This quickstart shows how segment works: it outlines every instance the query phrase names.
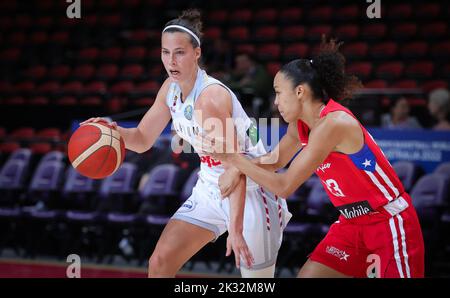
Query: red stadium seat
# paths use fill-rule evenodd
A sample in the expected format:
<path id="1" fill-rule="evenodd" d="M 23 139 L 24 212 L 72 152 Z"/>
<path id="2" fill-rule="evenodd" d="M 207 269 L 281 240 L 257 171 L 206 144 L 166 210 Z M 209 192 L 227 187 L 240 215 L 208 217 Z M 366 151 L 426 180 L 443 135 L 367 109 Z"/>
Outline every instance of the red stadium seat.
<path id="1" fill-rule="evenodd" d="M 248 28 L 243 26 L 240 26 L 231 28 L 227 31 L 227 35 L 230 40 L 233 41 L 248 41 L 250 36 Z"/>
<path id="2" fill-rule="evenodd" d="M 222 31 L 220 27 L 211 27 L 207 29 L 203 32 L 203 38 L 206 40 L 213 40 L 222 38 Z"/>
<path id="3" fill-rule="evenodd" d="M 99 79 L 111 79 L 115 78 L 118 74 L 119 71 L 117 65 L 113 64 L 103 64 L 105 65 L 101 65 L 97 70 L 96 75 Z"/>
<path id="4" fill-rule="evenodd" d="M 90 27 L 94 27 L 97 23 L 98 22 L 98 18 L 97 15 L 93 14 L 89 14 L 84 17 L 83 18 L 86 25 Z"/>
<path id="5" fill-rule="evenodd" d="M 266 65 L 266 68 L 271 77 L 275 77 L 275 76 L 280 69 L 281 68 L 281 64 L 278 62 L 271 62 Z"/>
<path id="6" fill-rule="evenodd" d="M 20 96 L 12 96 L 14 97 L 5 98 L 3 102 L 4 104 L 9 105 L 24 105 L 26 102 L 24 97 Z"/>
<path id="7" fill-rule="evenodd" d="M 339 8 L 333 13 L 333 17 L 337 20 L 342 21 L 347 21 L 345 22 L 357 20 L 360 17 L 361 13 L 358 6 L 356 5 L 349 5 L 351 6 L 347 6 Z"/>
<path id="8" fill-rule="evenodd" d="M 14 45 L 18 45 L 16 46 L 22 45 L 26 43 L 27 39 L 25 32 L 21 31 L 19 32 L 14 32 L 10 34 L 8 41 L 9 44 Z"/>
<path id="9" fill-rule="evenodd" d="M 385 42 L 374 45 L 370 48 L 369 55 L 374 58 L 390 59 L 394 57 L 397 53 L 398 48 L 397 43 L 393 42 Z"/>
<path id="10" fill-rule="evenodd" d="M 437 58 L 447 58 L 447 60 L 450 56 L 450 41 L 446 41 L 442 42 L 436 43 L 432 46 L 431 51 L 432 55 Z"/>
<path id="11" fill-rule="evenodd" d="M 6 136 L 6 129 L 4 127 L 0 127 L 0 138 L 2 138 Z"/>
<path id="12" fill-rule="evenodd" d="M 425 3 L 418 5 L 416 9 L 415 10 L 416 17 L 423 19 L 434 19 L 438 17 L 442 9 L 439 3 Z"/>
<path id="13" fill-rule="evenodd" d="M 94 73 L 95 73 L 95 69 L 92 65 L 86 64 L 84 65 L 80 65 L 74 68 L 72 73 L 72 77 L 76 79 L 87 80 L 93 77 Z"/>
<path id="14" fill-rule="evenodd" d="M 33 97 L 32 96 L 29 100 L 28 98 L 27 104 L 32 105 L 48 105 L 50 101 L 47 97 L 43 96 L 37 96 Z"/>
<path id="15" fill-rule="evenodd" d="M 47 42 L 48 38 L 47 32 L 41 31 L 37 32 L 35 32 L 31 34 L 30 39 L 31 43 L 38 44 L 42 44 L 46 42 Z"/>
<path id="16" fill-rule="evenodd" d="M 20 57 L 21 53 L 21 50 L 18 48 L 8 48 L 10 49 L 3 50 L 0 55 L 0 60 L 2 60 L 6 62 L 13 62 L 17 61 Z"/>
<path id="17" fill-rule="evenodd" d="M 387 17 L 391 19 L 400 19 L 402 20 L 410 18 L 412 15 L 413 10 L 411 5 L 407 3 L 402 4 L 390 5 L 387 9 Z"/>
<path id="18" fill-rule="evenodd" d="M 109 15 L 105 15 L 100 17 L 98 23 L 106 27 L 117 27 L 121 24 L 122 20 L 121 15 L 119 14 L 113 14 Z"/>
<path id="19" fill-rule="evenodd" d="M 81 82 L 77 81 L 70 81 L 61 86 L 61 88 L 60 90 L 65 94 L 78 94 L 82 93 L 83 89 L 83 86 Z"/>
<path id="20" fill-rule="evenodd" d="M 377 23 L 373 24 L 369 24 L 364 26 L 361 30 L 361 35 L 364 39 L 371 40 L 380 40 L 384 38 L 386 34 L 387 30 L 387 28 L 385 24 Z"/>
<path id="21" fill-rule="evenodd" d="M 107 87 L 105 83 L 101 81 L 92 81 L 85 85 L 83 91 L 86 94 L 94 95 L 97 94 L 102 94 L 106 92 L 107 91 Z"/>
<path id="22" fill-rule="evenodd" d="M 67 106 L 73 106 L 77 104 L 77 99 L 73 96 L 62 96 L 64 97 L 59 97 L 54 100 L 54 101 L 56 105 Z"/>
<path id="23" fill-rule="evenodd" d="M 291 8 L 287 8 L 280 11 L 279 18 L 280 23 L 285 24 L 296 24 L 301 21 L 302 16 L 303 12 L 301 8 L 295 7 L 289 7 Z"/>
<path id="24" fill-rule="evenodd" d="M 268 24 L 275 23 L 277 19 L 278 15 L 278 13 L 276 9 L 270 8 L 265 8 L 267 9 L 263 9 L 256 11 L 253 18 L 254 22 L 264 24 Z"/>
<path id="25" fill-rule="evenodd" d="M 274 60 L 278 60 L 280 56 L 281 50 L 281 48 L 279 44 L 278 44 L 272 43 L 274 44 L 266 44 L 261 46 L 256 49 L 256 53 L 259 59 L 263 61 Z"/>
<path id="26" fill-rule="evenodd" d="M 367 88 L 386 88 L 388 85 L 386 81 L 384 80 L 376 79 L 378 80 L 372 80 L 368 82 L 364 83 L 364 87 Z"/>
<path id="27" fill-rule="evenodd" d="M 215 11 L 210 11 L 210 12 L 206 14 L 206 17 L 207 23 L 215 25 L 221 25 L 226 23 L 228 19 L 228 12 L 225 10 L 213 10 Z"/>
<path id="28" fill-rule="evenodd" d="M 239 44 L 235 46 L 235 49 L 236 53 L 240 53 L 253 54 L 256 52 L 255 45 L 251 44 Z"/>
<path id="29" fill-rule="evenodd" d="M 409 65 L 407 67 L 405 70 L 405 76 L 409 77 L 410 78 L 429 78 L 433 76 L 434 69 L 434 65 L 433 62 L 429 61 L 423 61 L 419 62 L 416 62 Z"/>
<path id="30" fill-rule="evenodd" d="M 52 94 L 57 93 L 60 89 L 60 84 L 56 81 L 48 81 L 38 86 L 36 90 L 39 94 Z"/>
<path id="31" fill-rule="evenodd" d="M 128 94 L 134 91 L 134 85 L 132 81 L 123 81 L 118 83 L 117 83 L 112 86 L 111 85 L 110 91 L 115 94 L 122 95 Z"/>
<path id="32" fill-rule="evenodd" d="M 63 44 L 68 42 L 69 40 L 69 36 L 68 32 L 64 31 L 59 31 L 52 33 L 49 37 L 49 41 L 52 42 L 59 43 Z"/>
<path id="33" fill-rule="evenodd" d="M 11 92 L 13 87 L 12 86 L 10 82 L 8 81 L 0 81 L 0 94 L 7 94 Z"/>
<path id="34" fill-rule="evenodd" d="M 122 78 L 131 79 L 137 79 L 141 77 L 144 73 L 144 67 L 138 64 L 130 64 L 123 67 L 120 73 L 120 75 Z"/>
<path id="35" fill-rule="evenodd" d="M 326 36 L 330 36 L 332 29 L 332 27 L 328 25 L 315 25 L 317 26 L 312 26 L 307 29 L 306 32 L 306 38 L 308 38 L 310 40 L 321 40 L 322 35 L 325 34 Z"/>
<path id="36" fill-rule="evenodd" d="M 318 6 L 320 7 L 315 7 L 309 10 L 307 14 L 307 18 L 312 21 L 326 22 L 330 22 L 333 12 L 333 10 L 331 6 Z"/>
<path id="37" fill-rule="evenodd" d="M 309 49 L 308 45 L 303 43 L 296 43 L 288 46 L 284 48 L 283 53 L 283 60 L 286 62 L 296 59 L 307 58 L 308 53 Z"/>
<path id="38" fill-rule="evenodd" d="M 15 138 L 28 139 L 33 138 L 35 135 L 35 129 L 31 127 L 21 127 L 13 130 L 9 135 L 10 136 Z"/>
<path id="39" fill-rule="evenodd" d="M 24 73 L 27 78 L 29 78 L 37 80 L 41 79 L 45 76 L 47 72 L 47 68 L 43 65 L 36 65 L 38 66 L 33 66 L 27 69 Z"/>
<path id="40" fill-rule="evenodd" d="M 102 103 L 102 99 L 96 96 L 89 96 L 87 97 L 82 98 L 79 100 L 79 104 L 85 106 L 100 106 Z"/>
<path id="41" fill-rule="evenodd" d="M 18 142 L 8 141 L 9 142 L 0 143 L 0 152 L 7 153 L 5 154 L 9 154 L 17 150 L 17 149 L 21 148 L 20 144 Z"/>
<path id="42" fill-rule="evenodd" d="M 146 53 L 147 51 L 145 47 L 137 46 L 133 47 L 130 47 L 125 50 L 123 57 L 124 61 L 133 62 L 140 62 L 146 57 Z"/>
<path id="43" fill-rule="evenodd" d="M 16 90 L 20 92 L 21 93 L 33 93 L 31 92 L 35 91 L 35 83 L 32 81 L 24 81 L 18 83 L 14 86 L 14 90 Z"/>
<path id="44" fill-rule="evenodd" d="M 409 79 L 405 79 L 406 80 L 404 80 L 397 81 L 389 86 L 392 88 L 417 88 L 417 82 L 414 80 Z"/>
<path id="45" fill-rule="evenodd" d="M 49 16 L 40 16 L 42 17 L 38 17 L 35 21 L 35 24 L 43 29 L 50 28 L 53 23 L 53 19 Z"/>
<path id="46" fill-rule="evenodd" d="M 17 28 L 23 29 L 27 29 L 32 26 L 33 21 L 31 16 L 30 15 L 20 14 L 22 15 L 15 16 L 15 23 L 14 27 Z"/>
<path id="47" fill-rule="evenodd" d="M 351 64 L 350 64 L 346 67 L 346 71 L 347 73 L 356 75 L 359 78 L 363 80 L 369 78 L 372 72 L 372 64 L 368 62 L 356 62 Z"/>
<path id="48" fill-rule="evenodd" d="M 428 39 L 432 38 L 434 39 L 445 38 L 447 35 L 448 26 L 446 22 L 434 22 L 432 23 L 426 23 L 422 25 L 424 26 L 420 26 L 419 31 L 419 36 L 424 39 Z"/>
<path id="49" fill-rule="evenodd" d="M 378 66 L 375 73 L 377 78 L 386 79 L 396 79 L 401 77 L 403 73 L 404 68 L 404 64 L 401 62 L 387 62 Z"/>
<path id="50" fill-rule="evenodd" d="M 422 84 L 422 87 L 427 93 L 430 92 L 435 89 L 442 88 L 448 88 L 448 82 L 444 80 L 430 80 L 432 81 L 427 81 L 427 82 Z"/>
<path id="51" fill-rule="evenodd" d="M 144 81 L 146 82 L 142 82 L 136 85 L 135 91 L 138 92 L 149 94 L 156 94 L 158 91 L 160 87 L 160 85 L 155 81 Z"/>
<path id="52" fill-rule="evenodd" d="M 113 62 L 117 61 L 121 58 L 122 54 L 122 48 L 118 47 L 113 47 L 109 48 L 102 50 L 102 55 L 100 55 L 99 60 L 100 60 L 107 62 Z"/>
<path id="53" fill-rule="evenodd" d="M 152 106 L 155 100 L 153 99 L 155 98 L 148 97 L 144 97 L 136 99 L 135 99 L 132 104 L 138 107 L 148 107 Z"/>
<path id="54" fill-rule="evenodd" d="M 343 54 L 348 58 L 360 59 L 364 59 L 367 55 L 369 46 L 366 42 L 356 42 L 352 43 L 344 43 L 342 49 Z"/>
<path id="55" fill-rule="evenodd" d="M 248 9 L 241 9 L 232 13 L 229 17 L 229 23 L 234 24 L 246 24 L 251 23 L 253 15 L 253 14 L 252 10 Z"/>
<path id="56" fill-rule="evenodd" d="M 62 80 L 68 77 L 71 71 L 70 67 L 67 65 L 56 65 L 49 69 L 49 77 L 53 79 L 60 79 Z"/>
<path id="57" fill-rule="evenodd" d="M 292 25 L 294 26 L 289 26 L 284 28 L 281 31 L 281 39 L 284 41 L 302 41 L 305 35 L 305 27 L 300 25 Z"/>
<path id="58" fill-rule="evenodd" d="M 43 155 L 53 150 L 51 144 L 44 142 L 37 142 L 39 143 L 34 143 L 30 145 L 30 149 L 33 154 Z"/>
<path id="59" fill-rule="evenodd" d="M 417 32 L 417 25 L 413 23 L 404 23 L 396 25 L 393 29 L 391 33 L 391 37 L 395 39 L 413 39 L 415 36 Z"/>
<path id="60" fill-rule="evenodd" d="M 257 28 L 252 36 L 255 41 L 258 41 L 271 42 L 275 41 L 278 37 L 279 31 L 278 33 L 278 28 L 274 26 L 265 26 Z"/>
<path id="61" fill-rule="evenodd" d="M 357 39 L 359 35 L 359 31 L 360 27 L 356 25 L 342 25 L 344 26 L 340 26 L 335 30 L 335 34 L 334 35 L 340 40 L 345 40 L 345 41 Z"/>
<path id="62" fill-rule="evenodd" d="M 419 58 L 423 57 L 427 54 L 428 48 L 428 43 L 424 42 L 413 42 L 405 44 L 401 47 L 400 52 L 401 56 L 405 58 Z"/>
<path id="63" fill-rule="evenodd" d="M 99 51 L 97 48 L 93 47 L 88 47 L 90 48 L 85 48 L 80 51 L 78 55 L 79 60 L 82 61 L 95 61 L 96 59 L 99 55 Z"/>

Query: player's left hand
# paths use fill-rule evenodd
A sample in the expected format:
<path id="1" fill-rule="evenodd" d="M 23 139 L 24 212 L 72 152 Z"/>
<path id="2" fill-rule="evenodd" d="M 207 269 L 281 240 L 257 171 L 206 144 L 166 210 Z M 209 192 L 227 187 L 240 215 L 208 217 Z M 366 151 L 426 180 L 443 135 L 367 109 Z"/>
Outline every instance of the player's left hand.
<path id="1" fill-rule="evenodd" d="M 230 256 L 232 251 L 234 252 L 236 267 L 240 268 L 241 263 L 241 259 L 245 262 L 248 268 L 251 268 L 254 262 L 253 256 L 251 253 L 243 236 L 241 232 L 234 232 L 229 230 L 229 234 L 227 238 L 227 245 L 226 256 Z"/>

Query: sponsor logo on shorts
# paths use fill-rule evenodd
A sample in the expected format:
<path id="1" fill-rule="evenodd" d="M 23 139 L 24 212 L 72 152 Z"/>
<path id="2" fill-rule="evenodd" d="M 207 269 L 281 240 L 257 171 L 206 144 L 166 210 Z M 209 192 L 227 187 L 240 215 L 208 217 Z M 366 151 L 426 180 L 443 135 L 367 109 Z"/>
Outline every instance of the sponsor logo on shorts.
<path id="1" fill-rule="evenodd" d="M 179 210 L 179 212 L 188 212 L 194 210 L 196 203 L 193 201 L 189 199 L 184 202 Z"/>
<path id="2" fill-rule="evenodd" d="M 349 253 L 348 255 L 344 250 L 341 250 L 335 247 L 331 246 L 327 246 L 326 248 L 326 252 L 342 260 L 348 261 L 348 257 L 350 257 Z"/>
<path id="3" fill-rule="evenodd" d="M 336 207 L 339 211 L 345 218 L 349 219 L 365 215 L 373 211 L 374 211 L 371 207 L 367 201 L 360 201 L 362 202 L 351 203 L 353 204 L 348 204 Z"/>

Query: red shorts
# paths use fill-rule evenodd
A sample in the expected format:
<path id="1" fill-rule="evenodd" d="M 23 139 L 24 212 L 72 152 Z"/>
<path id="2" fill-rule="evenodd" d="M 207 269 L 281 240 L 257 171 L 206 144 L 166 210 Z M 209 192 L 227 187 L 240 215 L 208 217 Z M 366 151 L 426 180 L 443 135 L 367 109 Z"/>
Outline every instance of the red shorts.
<path id="1" fill-rule="evenodd" d="M 408 196 L 409 207 L 395 216 L 379 213 L 366 215 L 351 219 L 347 219 L 341 216 L 338 221 L 332 224 L 327 235 L 318 245 L 310 256 L 310 260 L 318 262 L 346 275 L 354 277 L 371 277 L 392 278 L 405 277 L 418 278 L 424 276 L 424 244 L 420 224 L 415 211 Z"/>

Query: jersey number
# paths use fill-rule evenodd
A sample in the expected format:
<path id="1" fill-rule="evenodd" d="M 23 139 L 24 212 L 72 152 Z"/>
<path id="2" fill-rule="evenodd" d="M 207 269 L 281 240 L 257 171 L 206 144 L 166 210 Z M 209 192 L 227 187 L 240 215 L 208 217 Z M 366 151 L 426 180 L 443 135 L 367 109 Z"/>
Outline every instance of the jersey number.
<path id="1" fill-rule="evenodd" d="M 339 187 L 338 183 L 334 180 L 333 179 L 329 179 L 325 181 L 325 183 L 328 189 L 334 196 L 341 197 L 345 197 L 345 196 L 342 191 Z"/>

